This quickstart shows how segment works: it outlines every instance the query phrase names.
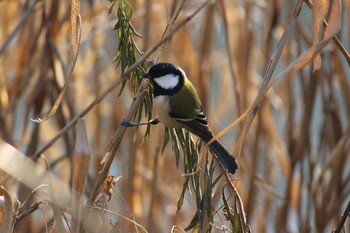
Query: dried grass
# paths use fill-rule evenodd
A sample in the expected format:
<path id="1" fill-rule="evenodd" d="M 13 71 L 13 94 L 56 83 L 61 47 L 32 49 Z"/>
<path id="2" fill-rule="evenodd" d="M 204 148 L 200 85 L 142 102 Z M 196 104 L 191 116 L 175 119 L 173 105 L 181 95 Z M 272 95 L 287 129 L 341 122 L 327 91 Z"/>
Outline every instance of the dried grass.
<path id="1" fill-rule="evenodd" d="M 117 22 L 115 11 L 107 15 L 110 2 L 80 1 L 11 1 L 0 1 L 0 183 L 0 232 L 182 232 L 191 225 L 193 232 L 234 232 L 249 231 L 241 224 L 245 219 L 252 232 L 332 232 L 349 232 L 350 174 L 350 76 L 349 35 L 350 1 L 344 0 L 340 9 L 339 1 L 320 1 L 315 4 L 308 0 L 295 2 L 269 1 L 208 1 L 129 1 L 133 8 L 132 25 L 144 38 L 135 38 L 136 45 L 145 52 L 136 62 L 127 66 L 123 73 L 112 62 L 119 45 L 114 27 Z M 226 146 L 232 149 L 239 164 L 239 171 L 233 177 L 227 174 L 213 183 L 221 169 L 214 169 L 211 157 L 207 158 L 204 150 L 200 153 L 199 168 L 189 173 L 180 152 L 179 165 L 169 142 L 162 155 L 162 146 L 165 135 L 163 125 L 153 126 L 149 137 L 145 138 L 146 128 L 126 129 L 118 124 L 123 118 L 134 120 L 147 94 L 147 82 L 140 83 L 134 96 L 132 83 L 128 81 L 122 95 L 118 96 L 121 84 L 146 58 L 176 63 L 183 68 L 196 86 L 211 126 Z M 237 196 L 225 183 L 232 179 Z M 177 212 L 179 196 L 183 201 L 181 209 Z M 202 216 L 198 224 L 193 216 Z M 182 196 L 183 188 L 190 187 Z M 242 210 L 230 212 L 229 208 Z M 141 119 L 146 121 L 149 115 Z"/>

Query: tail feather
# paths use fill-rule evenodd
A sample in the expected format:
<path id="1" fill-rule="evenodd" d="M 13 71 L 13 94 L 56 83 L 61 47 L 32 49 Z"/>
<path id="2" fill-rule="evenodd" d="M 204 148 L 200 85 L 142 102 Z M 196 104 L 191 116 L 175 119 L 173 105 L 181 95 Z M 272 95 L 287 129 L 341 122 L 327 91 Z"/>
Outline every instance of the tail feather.
<path id="1" fill-rule="evenodd" d="M 234 157 L 230 154 L 224 146 L 218 140 L 214 140 L 211 144 L 208 145 L 209 148 L 220 161 L 224 167 L 228 170 L 229 173 L 234 174 L 238 167 Z"/>

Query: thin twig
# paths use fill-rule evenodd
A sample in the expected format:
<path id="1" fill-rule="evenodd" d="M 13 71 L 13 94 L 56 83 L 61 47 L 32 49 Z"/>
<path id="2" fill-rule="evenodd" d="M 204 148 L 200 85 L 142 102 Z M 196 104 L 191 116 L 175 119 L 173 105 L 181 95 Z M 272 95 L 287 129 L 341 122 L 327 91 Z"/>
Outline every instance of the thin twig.
<path id="1" fill-rule="evenodd" d="M 299 0 L 295 7 L 293 12 L 290 17 L 285 30 L 279 42 L 275 51 L 271 57 L 266 71 L 264 75 L 263 81 L 260 87 L 258 97 L 250 108 L 249 113 L 243 127 L 242 133 L 239 136 L 237 145 L 234 152 L 235 156 L 240 156 L 240 155 L 245 137 L 248 132 L 251 125 L 256 115 L 259 111 L 262 105 L 264 98 L 262 97 L 265 93 L 268 88 L 269 88 L 269 84 L 280 57 L 288 39 L 294 25 L 294 21 L 301 11 L 303 0 Z"/>
<path id="2" fill-rule="evenodd" d="M 120 143 L 127 128 L 123 126 L 119 126 L 113 138 L 107 151 L 108 153 L 104 162 L 102 170 L 100 171 L 94 186 L 90 194 L 88 201 L 88 205 L 92 205 L 98 193 L 98 190 L 100 186 L 104 181 L 108 175 L 109 169 L 112 163 L 117 150 L 118 150 Z M 171 31 L 166 35 L 150 50 L 142 56 L 139 60 L 141 60 L 139 64 L 144 61 L 147 57 L 155 51 L 167 41 L 181 28 L 186 24 L 202 9 L 212 0 L 207 0 L 200 5 L 191 15 L 187 17 L 180 23 Z M 129 111 L 125 119 L 130 121 L 142 103 L 145 96 L 147 90 L 145 90 L 150 80 L 143 80 L 141 84 L 136 98 L 131 106 Z M 133 67 L 133 69 L 137 67 L 137 65 L 132 65 L 127 71 L 131 72 L 130 68 Z M 171 21 L 169 24 L 170 25 L 174 24 Z"/>
<path id="3" fill-rule="evenodd" d="M 125 199 L 124 199 L 122 195 L 117 187 L 112 185 L 113 190 L 115 191 L 121 201 L 123 205 L 124 206 L 131 216 L 134 223 L 136 223 L 136 219 L 132 212 L 128 206 Z M 135 224 L 133 224 L 135 228 L 136 233 L 138 233 L 137 225 Z"/>
<path id="4" fill-rule="evenodd" d="M 1 184 L 0 189 L 0 195 L 3 197 L 2 202 L 2 207 L 1 205 L 2 211 L 2 223 L 0 227 L 0 231 L 1 233 L 6 232 L 13 232 L 13 227 L 12 227 L 15 220 L 14 215 L 15 217 L 15 213 L 13 209 L 13 203 L 11 199 L 11 196 L 8 190 L 4 188 Z"/>
<path id="5" fill-rule="evenodd" d="M 60 207 L 60 203 L 57 198 L 56 196 L 57 192 L 56 193 L 55 188 L 57 188 L 54 184 L 52 174 L 53 174 L 51 170 L 48 162 L 46 158 L 42 155 L 41 156 L 41 157 L 45 163 L 48 176 L 48 185 L 50 197 L 50 201 L 51 207 L 53 211 L 53 217 L 55 221 L 54 230 L 56 230 L 58 232 L 64 232 L 65 230 L 65 225 L 62 218 L 62 214 L 64 217 L 64 215 L 61 211 Z M 68 224 L 67 226 L 69 228 L 70 228 Z"/>
<path id="6" fill-rule="evenodd" d="M 239 214 L 241 215 L 242 225 L 244 229 L 243 230 L 244 233 L 248 232 L 249 227 L 247 223 L 246 214 L 245 212 L 243 203 L 241 198 L 231 179 L 229 174 L 227 171 L 223 170 L 224 175 L 228 183 L 234 194 L 237 201 Z M 224 169 L 224 168 L 220 163 L 221 168 Z"/>
<path id="7" fill-rule="evenodd" d="M 343 45 L 340 41 L 338 37 L 335 35 L 332 39 L 339 50 L 343 55 L 347 61 L 348 65 L 350 65 L 350 55 Z M 304 0 L 310 9 L 314 8 L 313 7 L 313 2 L 312 2 L 309 0 Z M 323 26 L 325 29 L 328 25 L 328 23 L 324 18 L 323 22 Z"/>
<path id="8" fill-rule="evenodd" d="M 36 159 L 38 156 L 49 148 L 61 137 L 70 129 L 76 125 L 78 118 L 82 118 L 86 115 L 112 91 L 118 86 L 119 86 L 121 82 L 125 80 L 132 71 L 143 62 L 154 52 L 166 41 L 172 37 L 175 33 L 185 25 L 204 7 L 212 0 L 208 0 L 202 4 L 194 13 L 187 17 L 176 27 L 174 29 L 170 34 L 163 38 L 152 48 L 146 52 L 132 65 L 123 73 L 119 79 L 111 83 L 110 86 L 97 97 L 82 111 L 75 117 L 63 128 L 48 142 L 32 155 L 29 157 Z"/>
<path id="9" fill-rule="evenodd" d="M 346 208 L 338 225 L 336 229 L 337 230 L 332 231 L 335 233 L 340 233 L 341 231 L 344 227 L 344 226 L 346 219 L 350 217 L 350 201 L 349 201 Z"/>
<path id="10" fill-rule="evenodd" d="M 225 40 L 227 51 L 228 60 L 229 64 L 230 72 L 233 83 L 234 94 L 236 107 L 237 107 L 237 115 L 240 116 L 242 112 L 241 93 L 240 87 L 238 84 L 238 75 L 237 66 L 235 62 L 234 63 L 235 58 L 234 58 L 229 36 L 229 29 L 226 11 L 225 2 L 221 0 L 221 4 L 220 4 L 222 12 L 222 19 L 224 24 L 225 36 Z M 240 124 L 241 128 L 242 124 Z"/>
<path id="11" fill-rule="evenodd" d="M 37 4 L 38 0 L 34 0 L 23 15 L 13 31 L 12 32 L 7 38 L 3 45 L 1 46 L 0 51 L 0 56 L 3 53 L 8 45 L 12 40 L 15 36 L 19 29 L 22 27 L 34 8 L 35 5 Z"/>
<path id="12" fill-rule="evenodd" d="M 181 0 L 181 2 L 177 4 L 177 6 L 166 28 L 162 37 L 165 38 L 173 31 L 173 27 L 176 20 L 186 1 L 187 0 Z M 153 60 L 158 61 L 160 57 L 164 47 L 166 43 L 170 38 L 169 38 L 165 40 L 160 47 L 158 47 L 154 57 Z M 202 5 L 203 7 L 205 6 L 211 1 L 209 0 L 208 3 L 205 3 L 203 4 L 198 8 L 202 9 Z M 197 14 L 199 12 L 198 10 Z"/>
<path id="13" fill-rule="evenodd" d="M 134 221 L 134 220 L 124 216 L 120 214 L 115 212 L 98 206 L 92 205 L 87 205 L 85 206 L 93 209 L 101 210 L 111 214 L 115 215 L 128 221 L 132 223 L 141 229 L 145 232 L 148 233 L 148 231 L 140 224 Z"/>

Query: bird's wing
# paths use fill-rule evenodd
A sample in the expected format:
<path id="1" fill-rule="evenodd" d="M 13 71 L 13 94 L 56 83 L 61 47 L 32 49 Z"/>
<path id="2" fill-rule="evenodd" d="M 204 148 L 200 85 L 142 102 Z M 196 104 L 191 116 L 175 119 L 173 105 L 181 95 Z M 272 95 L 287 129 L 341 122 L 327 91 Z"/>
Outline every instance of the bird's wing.
<path id="1" fill-rule="evenodd" d="M 180 116 L 173 112 L 169 113 L 169 116 L 177 121 L 183 125 L 188 130 L 199 137 L 205 142 L 207 142 L 212 139 L 213 135 L 208 126 L 207 118 L 201 110 L 200 112 L 198 112 L 196 116 L 191 118 L 185 118 Z"/>
<path id="2" fill-rule="evenodd" d="M 183 88 L 171 98 L 169 98 L 170 109 L 172 110 L 169 114 L 170 117 L 182 124 L 184 128 L 185 128 L 202 139 L 204 142 L 208 142 L 213 136 L 208 126 L 207 118 L 203 112 L 202 106 L 199 98 L 197 93 L 195 89 L 188 79 L 185 79 L 186 88 Z"/>

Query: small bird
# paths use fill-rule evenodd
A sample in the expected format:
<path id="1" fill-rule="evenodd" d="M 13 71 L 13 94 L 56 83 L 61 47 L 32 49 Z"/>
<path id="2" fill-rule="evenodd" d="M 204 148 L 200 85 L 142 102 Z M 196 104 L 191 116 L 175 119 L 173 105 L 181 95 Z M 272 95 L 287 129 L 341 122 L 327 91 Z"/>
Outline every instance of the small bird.
<path id="1" fill-rule="evenodd" d="M 187 77 L 184 71 L 179 67 L 170 63 L 158 63 L 150 68 L 150 70 L 141 77 L 150 79 L 154 88 L 154 99 L 158 117 L 158 118 L 150 124 L 155 124 L 159 122 L 170 128 L 183 128 L 187 130 L 200 138 L 203 142 L 207 143 L 211 141 L 214 136 L 208 125 L 207 118 L 203 111 L 201 103 L 197 93 L 193 85 Z M 213 140 L 208 146 L 212 152 L 219 160 L 228 172 L 234 174 L 238 167 L 234 158 L 218 140 Z"/>

